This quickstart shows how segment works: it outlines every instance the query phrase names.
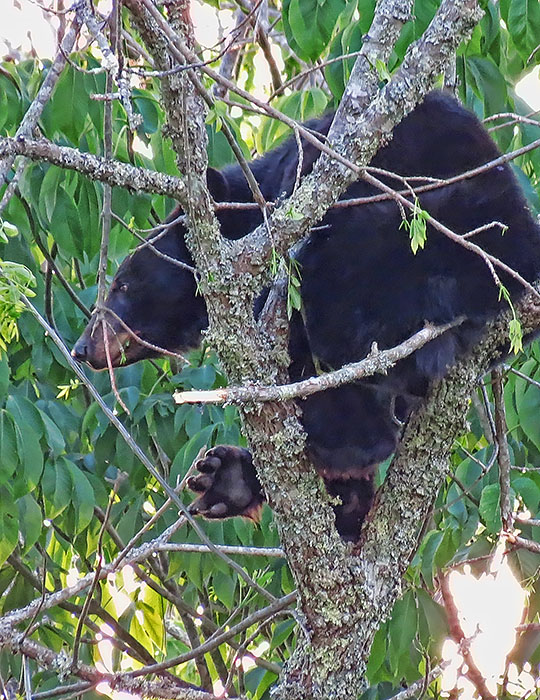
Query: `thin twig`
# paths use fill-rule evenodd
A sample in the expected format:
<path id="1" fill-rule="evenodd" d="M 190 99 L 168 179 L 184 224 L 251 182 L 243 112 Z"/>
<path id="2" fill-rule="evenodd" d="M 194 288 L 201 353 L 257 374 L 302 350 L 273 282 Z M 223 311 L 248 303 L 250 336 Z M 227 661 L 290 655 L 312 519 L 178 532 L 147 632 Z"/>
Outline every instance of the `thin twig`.
<path id="1" fill-rule="evenodd" d="M 508 538 L 512 545 L 517 548 L 527 549 L 528 550 L 535 553 L 540 554 L 540 543 L 518 536 L 513 535 Z"/>
<path id="2" fill-rule="evenodd" d="M 97 322 L 101 324 L 103 341 L 104 341 L 104 347 L 107 366 L 112 391 L 118 403 L 129 417 L 131 413 L 125 403 L 120 396 L 116 382 L 116 379 L 110 353 L 109 334 L 107 330 L 107 322 L 105 318 L 102 318 Z"/>
<path id="3" fill-rule="evenodd" d="M 292 592 L 276 600 L 268 606 L 256 611 L 237 624 L 222 632 L 212 637 L 212 639 L 202 644 L 196 649 L 163 662 L 152 666 L 148 666 L 127 673 L 126 675 L 132 678 L 162 671 L 193 659 L 215 648 L 231 637 L 240 633 L 254 624 L 273 616 L 277 612 L 282 610 L 291 604 L 296 600 L 296 592 Z"/>
<path id="4" fill-rule="evenodd" d="M 446 661 L 442 661 L 429 672 L 427 676 L 413 683 L 406 689 L 397 693 L 388 700 L 408 700 L 417 698 L 419 693 L 428 688 L 431 683 L 439 677 L 440 677 L 450 662 Z"/>
<path id="5" fill-rule="evenodd" d="M 181 354 L 164 348 L 151 343 L 143 339 L 134 331 L 111 309 L 105 306 L 102 307 L 95 309 L 95 313 L 102 312 L 106 315 L 112 316 L 130 336 L 135 341 L 139 344 L 161 355 L 169 356 L 179 360 L 186 364 L 190 364 L 185 356 Z"/>
<path id="6" fill-rule="evenodd" d="M 469 648 L 470 642 L 465 635 L 459 619 L 459 612 L 451 593 L 447 576 L 441 576 L 440 581 L 440 588 L 448 620 L 450 631 L 450 635 L 458 646 L 461 654 L 468 668 L 466 676 L 474 686 L 479 696 L 483 700 L 498 700 L 491 693 L 487 687 L 486 682 L 474 660 Z"/>
<path id="7" fill-rule="evenodd" d="M 194 267 L 189 265 L 183 261 L 168 255 L 160 250 L 153 244 L 169 231 L 171 227 L 177 224 L 185 218 L 183 214 L 177 217 L 172 221 L 158 225 L 148 231 L 160 231 L 158 235 L 147 238 L 143 237 L 135 228 L 125 223 L 124 220 L 113 212 L 111 212 L 112 217 L 142 243 L 136 249 L 141 249 L 147 247 L 158 257 L 165 260 L 170 263 L 196 275 L 196 271 Z"/>
<path id="8" fill-rule="evenodd" d="M 514 374 L 536 388 L 540 389 L 540 382 L 537 381 L 508 364 L 504 364 L 503 367 L 505 371 L 508 371 Z"/>
<path id="9" fill-rule="evenodd" d="M 477 244 L 473 243 L 464 236 L 456 233 L 433 217 L 428 212 L 424 220 L 455 243 L 476 254 L 485 262 L 497 286 L 501 285 L 500 280 L 495 270 L 496 267 L 505 272 L 519 282 L 526 289 L 540 298 L 540 294 L 532 284 L 521 276 L 519 273 L 495 256 L 487 252 Z M 395 193 L 392 189 L 376 178 L 366 172 L 363 176 L 366 181 L 382 190 L 396 195 L 396 200 L 409 210 L 414 211 L 415 204 L 404 197 Z"/>
<path id="10" fill-rule="evenodd" d="M 32 700 L 46 700 L 49 698 L 57 697 L 74 693 L 81 694 L 89 691 L 96 687 L 96 683 L 83 681 L 63 686 L 59 686 L 55 688 L 37 693 L 33 693 Z"/>
<path id="11" fill-rule="evenodd" d="M 100 528 L 96 551 L 96 562 L 94 578 L 83 605 L 81 613 L 78 619 L 73 645 L 72 660 L 72 665 L 75 670 L 78 664 L 78 657 L 82 631 L 87 616 L 90 609 L 94 594 L 99 584 L 103 558 L 103 538 L 106 528 L 106 524 L 109 520 L 112 506 L 116 495 L 118 484 L 118 479 L 117 479 L 110 494 L 104 520 Z"/>
<path id="12" fill-rule="evenodd" d="M 494 399 L 495 413 L 495 432 L 498 449 L 499 479 L 500 487 L 500 505 L 503 530 L 510 531 L 513 526 L 512 507 L 510 499 L 510 472 L 512 468 L 508 446 L 507 437 L 507 427 L 504 401 L 503 378 L 503 371 L 499 368 L 492 370 L 492 387 Z"/>
<path id="13" fill-rule="evenodd" d="M 115 563 L 118 568 L 123 559 L 128 555 L 142 535 L 149 531 L 152 527 L 167 510 L 170 506 L 172 502 L 168 497 L 163 504 L 150 519 L 129 541 L 124 547 L 123 544 L 120 553 L 116 556 Z M 188 480 L 195 468 L 195 463 L 203 456 L 206 446 L 202 447 L 184 476 L 175 489 L 175 493 L 180 493 L 184 490 Z"/>
<path id="14" fill-rule="evenodd" d="M 219 550 L 227 554 L 234 555 L 260 556 L 281 558 L 286 556 L 281 548 L 263 547 L 238 546 L 220 545 L 215 545 Z M 171 543 L 169 542 L 159 546 L 156 551 L 186 552 L 209 553 L 213 553 L 207 545 L 187 543 Z"/>

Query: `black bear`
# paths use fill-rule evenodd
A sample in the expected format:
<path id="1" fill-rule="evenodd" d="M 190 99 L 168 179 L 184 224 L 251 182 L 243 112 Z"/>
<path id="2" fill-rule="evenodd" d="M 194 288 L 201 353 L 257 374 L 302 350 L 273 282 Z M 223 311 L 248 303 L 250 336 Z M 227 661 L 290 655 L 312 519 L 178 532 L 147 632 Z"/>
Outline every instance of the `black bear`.
<path id="1" fill-rule="evenodd" d="M 462 316 L 467 319 L 401 362 L 387 375 L 372 377 L 347 386 L 318 393 L 301 402 L 310 455 L 331 494 L 340 497 L 342 505 L 335 507 L 337 528 L 344 538 L 355 539 L 373 498 L 373 467 L 393 453 L 404 421 L 425 396 L 431 382 L 440 376 L 476 342 L 486 322 L 500 310 L 499 290 L 484 259 L 428 226 L 426 247 L 413 254 L 400 209 L 393 200 L 332 209 L 295 255 L 300 265 L 303 313 L 294 313 L 290 326 L 290 378 L 294 381 L 365 357 L 374 341 L 381 348 L 392 347 L 423 327 L 426 321 L 441 325 Z M 204 301 L 197 294 L 193 274 L 142 245 L 121 264 L 106 300 L 108 344 L 113 365 L 127 364 L 155 355 L 157 351 L 136 342 L 136 338 L 178 352 L 197 344 L 207 321 Z M 466 177 L 419 195 L 420 206 L 457 234 L 464 235 L 475 230 L 473 241 L 531 282 L 540 274 L 540 228 L 533 219 L 509 165 L 501 164 L 473 176 Z M 395 128 L 392 140 L 376 154 L 371 165 L 403 176 L 448 179 L 498 158 L 498 149 L 475 116 L 446 94 L 434 92 Z M 191 488 L 201 494 L 191 509 L 210 517 L 253 514 L 264 499 L 247 449 L 223 446 L 212 449 L 198 465 L 201 474 L 190 481 Z M 249 165 L 267 201 L 291 192 L 296 177 L 298 153 L 296 142 L 292 139 Z M 251 192 L 238 165 L 209 173 L 209 186 L 216 201 L 252 201 Z M 74 356 L 98 370 L 107 365 L 101 324 L 94 329 L 92 321 L 73 349 Z M 236 239 L 250 232 L 261 220 L 258 210 L 220 210 L 219 217 L 224 235 Z M 158 251 L 190 265 L 182 224 L 176 223 L 154 242 Z M 347 189 L 344 200 L 378 194 L 373 187 L 360 180 Z M 515 298 L 524 287 L 510 275 L 498 270 L 501 280 Z M 308 172 L 319 153 L 314 146 L 304 143 L 303 171 Z M 332 114 L 309 125 L 323 134 L 327 132 Z M 396 181 L 385 175 L 385 181 L 396 187 Z"/>

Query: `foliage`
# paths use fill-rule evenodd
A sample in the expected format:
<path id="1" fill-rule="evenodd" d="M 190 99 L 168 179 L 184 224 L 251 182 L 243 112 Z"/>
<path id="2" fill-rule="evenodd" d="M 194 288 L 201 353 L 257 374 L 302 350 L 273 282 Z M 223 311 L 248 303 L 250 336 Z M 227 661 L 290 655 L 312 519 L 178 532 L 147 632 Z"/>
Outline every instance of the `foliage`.
<path id="1" fill-rule="evenodd" d="M 5 224 L 0 235 L 0 461 L 0 611 L 3 615 L 39 597 L 42 581 L 47 591 L 58 590 L 94 570 L 98 561 L 111 562 L 134 536 L 138 543 L 153 540 L 176 521 L 176 509 L 167 508 L 146 532 L 141 530 L 166 502 L 163 494 L 101 410 L 33 316 L 24 313 L 15 289 L 29 296 L 33 279 L 36 306 L 71 348 L 87 321 L 84 310 L 94 302 L 101 233 L 102 185 L 41 162 L 28 162 L 18 187 L 2 214 Z M 489 378 L 485 380 L 487 403 L 475 402 L 469 425 L 452 454 L 452 477 L 442 486 L 421 545 L 409 567 L 406 592 L 375 638 L 368 671 L 371 699 L 389 697 L 405 682 L 413 682 L 438 660 L 448 627 L 442 607 L 432 598 L 439 570 L 472 560 L 477 574 L 495 546 L 501 529 L 498 465 L 486 420 L 491 402 Z M 195 552 L 167 552 L 141 562 L 139 571 L 127 566 L 98 584 L 83 636 L 79 660 L 91 664 L 100 661 L 111 671 L 126 670 L 181 654 L 267 604 L 218 555 Z M 171 394 L 177 389 L 222 387 L 226 381 L 213 353 L 204 348 L 193 352 L 186 367 L 168 359 L 126 367 L 116 373 L 117 390 L 130 415 L 116 408 L 132 435 L 174 488 L 202 448 L 221 443 L 243 444 L 234 407 L 174 405 Z M 373 18 L 374 0 L 284 0 L 282 7 L 270 3 L 283 82 L 299 78 L 271 103 L 296 120 L 305 120 L 338 104 L 354 60 L 326 61 L 358 50 Z M 503 112 L 527 115 L 531 109 L 514 94 L 515 83 L 539 61 L 540 11 L 536 0 L 490 0 L 471 40 L 460 48 L 456 64 L 461 99 L 481 117 Z M 296 626 L 288 614 L 250 625 L 197 663 L 193 659 L 173 669 L 182 679 L 212 689 L 204 675 L 225 685 L 239 646 L 244 662 L 233 673 L 232 688 L 255 698 L 268 698 L 276 667 L 286 661 L 295 642 Z M 505 386 L 513 500 L 534 519 L 540 516 L 540 350 L 536 342 L 522 355 L 511 358 Z M 50 141 L 102 154 L 104 103 L 89 96 L 105 92 L 105 74 L 76 70 L 99 67 L 98 54 L 92 48 L 65 69 L 39 121 L 39 129 Z M 121 105 L 113 103 L 113 151 L 116 159 L 176 175 L 173 151 L 166 137 L 156 78 L 141 79 L 132 103 L 143 119 L 134 141 Z M 210 164 L 218 168 L 234 160 L 220 126 L 226 122 L 247 151 L 263 152 L 283 140 L 288 131 L 282 123 L 218 102 L 207 123 Z M 26 58 L 0 67 L 0 136 L 13 136 L 41 83 L 49 64 Z M 87 590 L 48 611 L 30 630 L 31 638 L 56 651 L 73 645 Z M 237 520 L 201 524 L 213 543 L 274 548 L 280 544 L 268 508 L 259 527 Z M 170 211 L 174 203 L 161 197 L 114 189 L 112 209 L 118 218 L 141 230 L 154 225 Z M 237 555 L 233 557 L 266 590 L 277 598 L 293 591 L 293 581 L 283 557 Z M 409 44 L 422 33 L 438 7 L 434 0 L 419 0 L 380 79 L 386 79 L 399 65 Z M 537 580 L 539 555 L 521 548 L 509 555 L 517 576 L 530 591 L 528 621 L 538 621 L 540 596 Z M 531 150 L 516 161 L 531 207 L 539 211 L 540 152 Z M 538 139 L 539 131 L 532 123 L 513 123 L 492 133 L 502 149 L 512 150 Z M 254 85 L 263 67 L 252 36 L 239 53 L 235 71 L 241 84 Z M 108 277 L 137 242 L 126 227 L 112 220 Z M 540 663 L 540 640 L 530 631 L 513 654 L 517 665 Z M 408 227 L 417 256 L 426 242 L 424 213 L 418 209 Z M 21 656 L 0 653 L 1 678 L 22 677 Z M 33 671 L 34 691 L 48 691 L 60 682 L 52 670 Z M 111 408 L 117 403 L 106 373 L 88 376 Z M 298 271 L 284 263 L 290 276 L 289 305 L 298 309 Z M 174 543 L 200 543 L 198 535 L 187 524 L 170 539 Z M 540 544 L 540 528 L 523 524 L 522 535 Z M 254 653 L 275 666 L 254 666 L 246 652 Z M 96 640 L 112 633 L 113 654 Z M 321 62 L 323 67 L 302 76 L 302 71 Z M 73 290 L 82 304 L 76 306 L 68 290 Z M 217 12 L 221 3 L 207 2 Z"/>

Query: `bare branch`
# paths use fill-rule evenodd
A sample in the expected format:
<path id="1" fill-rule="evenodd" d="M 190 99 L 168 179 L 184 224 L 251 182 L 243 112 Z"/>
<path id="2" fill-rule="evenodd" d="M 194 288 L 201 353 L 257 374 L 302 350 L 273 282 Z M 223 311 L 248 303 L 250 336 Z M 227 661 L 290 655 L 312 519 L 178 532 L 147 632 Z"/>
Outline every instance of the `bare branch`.
<path id="1" fill-rule="evenodd" d="M 188 661 L 215 648 L 225 641 L 234 636 L 247 629 L 254 624 L 267 619 L 295 602 L 297 593 L 293 592 L 276 600 L 268 606 L 256 611 L 244 619 L 239 623 L 220 633 L 215 635 L 208 641 L 202 644 L 196 649 L 163 662 L 152 666 L 146 666 L 131 672 L 127 672 L 127 677 L 136 678 L 140 676 L 158 672 Z"/>
<path id="2" fill-rule="evenodd" d="M 399 593 L 401 578 L 418 544 L 419 530 L 418 523 L 422 522 L 448 469 L 448 457 L 452 444 L 464 425 L 468 398 L 479 377 L 497 358 L 504 346 L 508 320 L 506 315 L 502 315 L 488 325 L 485 335 L 472 351 L 471 356 L 454 367 L 446 378 L 433 387 L 425 405 L 411 417 L 383 485 L 379 490 L 375 504 L 363 528 L 361 541 L 358 546 L 359 567 L 362 572 L 362 586 L 365 596 L 362 625 L 375 628 L 383 610 L 388 612 Z M 540 326 L 540 306 L 535 295 L 527 295 L 515 306 L 525 334 Z"/>
<path id="3" fill-rule="evenodd" d="M 131 678 L 128 674 L 109 674 L 100 672 L 93 667 L 80 663 L 75 670 L 76 675 L 83 680 L 95 684 L 102 682 L 108 682 L 111 688 L 150 698 L 159 698 L 165 700 L 216 700 L 216 695 L 193 689 L 179 679 L 168 678 L 151 681 L 144 679 Z M 64 650 L 57 653 L 30 639 L 22 639 L 22 634 L 0 625 L 0 647 L 33 659 L 43 668 L 53 670 L 58 673 L 67 672 L 71 667 L 71 659 Z"/>
<path id="4" fill-rule="evenodd" d="M 514 547 L 525 549 L 540 555 L 540 543 L 535 541 L 518 536 L 513 536 L 508 539 Z"/>
<path id="5" fill-rule="evenodd" d="M 43 160 L 63 168 L 76 171 L 93 179 L 133 191 L 140 191 L 166 195 L 185 202 L 186 190 L 183 180 L 174 176 L 136 167 L 129 164 L 107 159 L 77 150 L 70 147 L 59 146 L 45 139 L 35 140 L 23 137 L 19 138 L 0 137 L 0 157 L 23 155 L 34 160 Z"/>
<path id="6" fill-rule="evenodd" d="M 264 227 L 260 226 L 252 233 L 235 243 L 236 258 L 252 259 L 256 250 L 261 261 L 260 250 L 267 259 L 275 248 L 280 253 L 286 250 L 307 231 L 312 224 L 319 219 L 360 172 L 359 168 L 370 161 L 380 143 L 400 119 L 413 108 L 418 101 L 434 84 L 437 74 L 441 72 L 461 39 L 468 34 L 481 15 L 476 0 L 460 0 L 456 2 L 443 2 L 423 37 L 409 47 L 403 62 L 390 81 L 378 94 L 363 114 L 344 112 L 346 103 L 342 103 L 328 137 L 340 157 L 337 161 L 346 167 L 340 167 L 324 155 L 316 161 L 312 174 L 305 179 L 294 195 L 274 211 L 269 220 L 274 236 L 270 241 Z M 359 103 L 364 104 L 365 96 L 362 88 L 355 86 L 352 91 L 358 94 Z"/>
<path id="7" fill-rule="evenodd" d="M 379 351 L 375 342 L 369 355 L 361 361 L 348 364 L 335 371 L 295 383 L 278 386 L 261 386 L 257 385 L 237 387 L 231 386 L 221 389 L 202 391 L 175 391 L 174 398 L 176 403 L 229 403 L 239 405 L 252 402 L 283 401 L 305 397 L 318 392 L 344 385 L 377 373 L 385 373 L 398 362 L 448 330 L 461 324 L 464 319 L 460 317 L 451 323 L 439 327 L 427 326 L 393 348 Z"/>
<path id="8" fill-rule="evenodd" d="M 500 505 L 503 530 L 509 531 L 513 528 L 512 505 L 510 499 L 510 472 L 512 467 L 510 457 L 507 439 L 507 427 L 504 403 L 503 372 L 500 368 L 492 370 L 492 383 L 495 411 L 495 426 L 496 430 L 495 435 L 498 448 L 499 481 L 500 485 Z"/>
<path id="9" fill-rule="evenodd" d="M 459 613 L 449 588 L 448 577 L 445 576 L 440 578 L 440 589 L 443 599 L 448 619 L 451 636 L 458 646 L 468 669 L 465 675 L 474 686 L 479 696 L 483 700 L 496 700 L 487 687 L 486 682 L 481 673 L 473 658 L 469 648 L 469 642 L 464 633 L 459 620 Z"/>
<path id="10" fill-rule="evenodd" d="M 281 558 L 285 556 L 283 550 L 279 548 L 242 546 L 216 545 L 219 550 L 229 555 L 237 555 L 260 556 Z M 186 543 L 165 543 L 159 545 L 155 551 L 166 552 L 164 551 L 181 552 L 213 553 L 207 545 Z"/>

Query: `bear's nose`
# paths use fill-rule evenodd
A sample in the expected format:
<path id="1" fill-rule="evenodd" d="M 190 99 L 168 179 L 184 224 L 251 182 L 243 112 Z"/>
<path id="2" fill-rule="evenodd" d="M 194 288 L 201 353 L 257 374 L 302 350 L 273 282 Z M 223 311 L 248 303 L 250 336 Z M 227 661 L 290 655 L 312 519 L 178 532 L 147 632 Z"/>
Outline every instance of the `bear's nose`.
<path id="1" fill-rule="evenodd" d="M 87 359 L 88 353 L 88 348 L 87 344 L 85 340 L 81 338 L 77 342 L 73 348 L 71 352 L 72 356 L 83 363 Z"/>

